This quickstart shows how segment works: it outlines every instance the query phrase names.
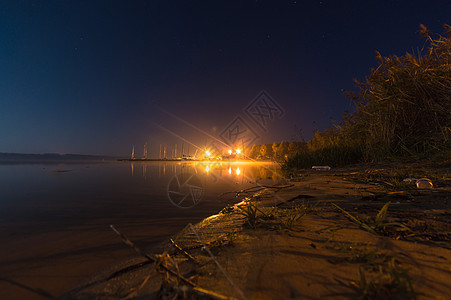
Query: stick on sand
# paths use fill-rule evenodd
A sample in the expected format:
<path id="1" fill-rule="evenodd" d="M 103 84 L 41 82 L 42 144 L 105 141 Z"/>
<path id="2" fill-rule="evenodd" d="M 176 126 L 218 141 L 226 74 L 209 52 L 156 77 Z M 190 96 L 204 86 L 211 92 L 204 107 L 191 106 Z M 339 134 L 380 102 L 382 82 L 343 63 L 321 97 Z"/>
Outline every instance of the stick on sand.
<path id="1" fill-rule="evenodd" d="M 188 224 L 195 235 L 204 248 L 212 259 L 216 264 L 221 271 L 233 287 L 239 294 L 242 298 L 243 300 L 247 300 L 247 299 L 241 290 L 236 286 L 228 275 L 223 268 L 215 258 L 209 249 L 203 242 L 197 232 L 194 228 L 190 222 L 189 224 Z"/>

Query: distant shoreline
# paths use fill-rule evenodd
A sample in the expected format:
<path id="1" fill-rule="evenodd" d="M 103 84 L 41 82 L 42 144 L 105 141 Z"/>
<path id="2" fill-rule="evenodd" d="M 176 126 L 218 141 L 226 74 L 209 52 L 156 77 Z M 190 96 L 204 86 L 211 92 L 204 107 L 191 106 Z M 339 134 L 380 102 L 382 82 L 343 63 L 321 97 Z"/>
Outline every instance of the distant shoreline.
<path id="1" fill-rule="evenodd" d="M 188 160 L 174 159 L 173 158 L 169 159 L 129 159 L 119 158 L 121 159 L 117 159 L 117 161 L 124 162 L 263 162 L 261 163 L 268 162 L 275 162 L 271 160 L 261 160 L 241 159 L 225 159 L 221 160 L 209 159 L 192 159 Z"/>
<path id="2" fill-rule="evenodd" d="M 55 162 L 62 161 L 116 161 L 119 157 L 112 156 L 98 155 L 93 155 L 71 154 L 59 154 L 53 153 L 35 154 L 13 153 L 0 153 L 0 162 L 10 162 L 17 161 L 15 162 L 32 161 L 38 161 L 36 162 L 45 161 L 57 161 Z"/>
<path id="3" fill-rule="evenodd" d="M 11 164 L 39 164 L 43 163 L 47 164 L 70 163 L 81 163 L 124 162 L 168 162 L 242 162 L 274 162 L 270 160 L 231 159 L 225 159 L 221 160 L 209 159 L 189 159 L 183 160 L 179 158 L 168 158 L 164 159 L 160 158 L 137 158 L 133 159 L 129 158 L 111 156 L 93 155 L 71 154 L 57 154 L 53 153 L 37 154 L 11 153 L 0 153 L 0 165 Z"/>
<path id="4" fill-rule="evenodd" d="M 154 162 L 152 161 L 165 162 L 169 161 L 184 162 L 190 162 L 209 161 L 215 161 L 213 162 L 220 161 L 251 161 L 249 160 L 241 160 L 243 159 L 237 160 L 217 160 L 211 159 L 213 160 L 205 159 L 193 159 L 185 160 L 170 158 L 172 159 L 151 159 L 153 158 L 145 159 L 125 159 L 121 158 L 123 159 L 117 159 L 117 161 L 137 162 L 145 162 L 149 161 Z"/>

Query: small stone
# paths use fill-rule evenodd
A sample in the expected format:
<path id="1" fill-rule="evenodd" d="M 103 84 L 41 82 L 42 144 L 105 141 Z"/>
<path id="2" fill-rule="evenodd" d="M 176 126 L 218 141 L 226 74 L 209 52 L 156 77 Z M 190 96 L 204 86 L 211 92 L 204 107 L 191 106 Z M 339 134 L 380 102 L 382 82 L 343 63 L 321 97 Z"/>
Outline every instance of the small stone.
<path id="1" fill-rule="evenodd" d="M 418 180 L 417 180 L 416 184 L 418 189 L 432 189 L 433 187 L 432 181 L 427 178 L 422 178 Z"/>

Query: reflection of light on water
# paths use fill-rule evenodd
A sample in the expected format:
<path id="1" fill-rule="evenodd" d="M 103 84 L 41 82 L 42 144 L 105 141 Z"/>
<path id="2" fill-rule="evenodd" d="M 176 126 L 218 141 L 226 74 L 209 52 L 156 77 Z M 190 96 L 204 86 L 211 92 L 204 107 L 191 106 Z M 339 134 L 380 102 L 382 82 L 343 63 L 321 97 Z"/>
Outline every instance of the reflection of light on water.
<path id="1" fill-rule="evenodd" d="M 147 167 L 144 163 L 142 166 L 142 176 L 145 180 L 146 179 L 147 171 Z"/>
<path id="2" fill-rule="evenodd" d="M 172 174 L 176 174 L 188 168 L 192 170 L 192 172 L 198 175 L 204 175 L 216 182 L 219 180 L 226 182 L 232 181 L 235 183 L 241 182 L 242 183 L 246 180 L 251 182 L 259 180 L 270 180 L 275 183 L 283 180 L 283 176 L 280 172 L 278 165 L 273 163 L 240 161 L 222 161 L 211 160 L 207 161 L 198 161 L 180 163 L 172 162 L 161 162 L 155 169 L 158 173 L 159 176 L 167 176 L 166 167 L 169 167 L 168 171 Z M 144 170 L 142 176 L 151 175 L 152 171 Z M 152 165 L 147 165 L 147 169 L 148 169 Z"/>

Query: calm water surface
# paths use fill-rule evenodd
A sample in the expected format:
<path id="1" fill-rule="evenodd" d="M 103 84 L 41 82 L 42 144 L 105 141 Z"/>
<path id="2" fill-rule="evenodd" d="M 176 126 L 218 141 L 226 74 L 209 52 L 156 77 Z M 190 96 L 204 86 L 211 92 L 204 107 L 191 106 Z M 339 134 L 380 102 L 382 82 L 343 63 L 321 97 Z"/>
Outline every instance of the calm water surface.
<path id="1" fill-rule="evenodd" d="M 5 299 L 43 299 L 35 289 L 42 289 L 55 296 L 59 295 L 78 284 L 89 276 L 133 255 L 133 251 L 122 244 L 108 226 L 113 224 L 135 241 L 141 247 L 148 248 L 164 240 L 181 229 L 189 222 L 197 222 L 210 215 L 216 213 L 226 205 L 235 201 L 230 197 L 217 197 L 222 193 L 252 186 L 256 183 L 275 184 L 282 179 L 278 165 L 270 163 L 223 162 L 137 162 L 131 163 L 120 163 L 0 164 L 0 288 Z"/>

